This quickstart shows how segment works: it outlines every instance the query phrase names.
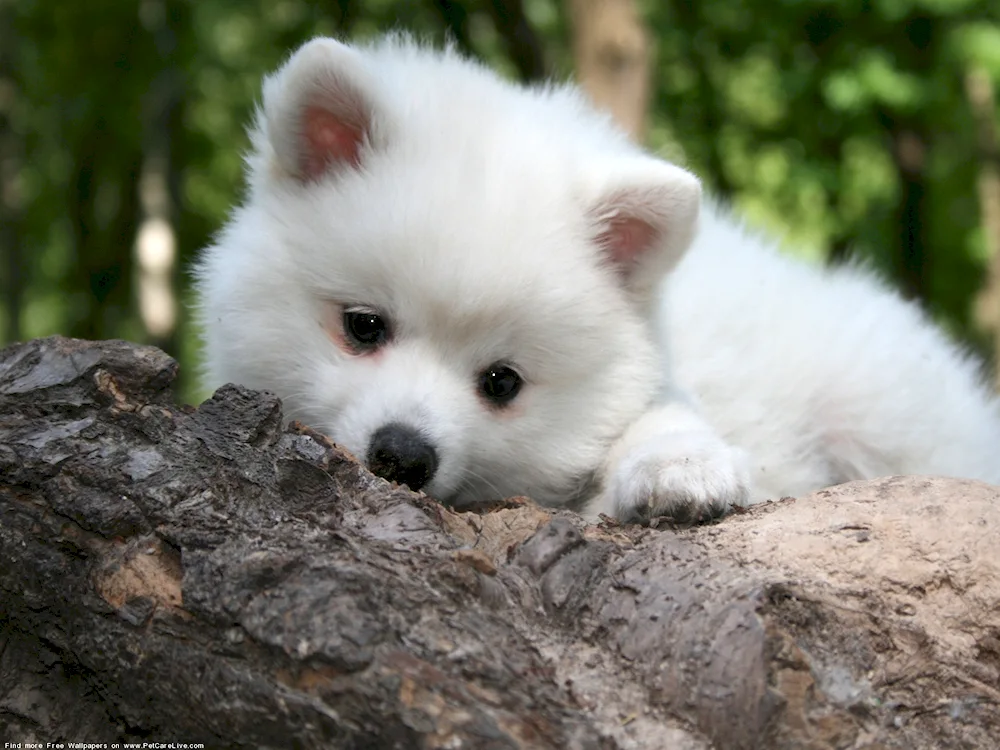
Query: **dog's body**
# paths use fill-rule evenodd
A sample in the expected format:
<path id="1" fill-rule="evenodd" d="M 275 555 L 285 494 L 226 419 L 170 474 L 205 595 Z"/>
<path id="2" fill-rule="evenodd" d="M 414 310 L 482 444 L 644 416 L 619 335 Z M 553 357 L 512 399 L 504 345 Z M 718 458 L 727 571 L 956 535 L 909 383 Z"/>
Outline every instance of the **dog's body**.
<path id="1" fill-rule="evenodd" d="M 209 386 L 232 381 L 278 393 L 288 414 L 330 434 L 381 474 L 461 504 L 526 493 L 544 504 L 582 506 L 626 518 L 658 514 L 697 519 L 749 501 L 808 491 L 837 481 L 895 473 L 935 473 L 1000 481 L 1000 410 L 978 378 L 977 368 L 914 310 L 858 270 L 822 271 L 785 259 L 712 207 L 704 211 L 693 249 L 700 191 L 695 177 L 634 147 L 572 89 L 521 90 L 455 55 L 424 50 L 402 38 L 390 38 L 362 49 L 316 39 L 267 80 L 249 161 L 249 196 L 197 267 Z"/>
<path id="2" fill-rule="evenodd" d="M 818 487 L 854 479 L 899 474 L 934 474 L 1000 481 L 1000 419 L 995 401 L 983 385 L 981 367 L 927 320 L 914 305 L 904 303 L 863 268 L 818 269 L 778 254 L 772 245 L 709 209 L 698 238 L 670 279 L 666 304 L 678 381 L 699 397 L 704 414 L 728 442 L 745 448 L 751 458 L 752 500 L 802 494 Z"/>

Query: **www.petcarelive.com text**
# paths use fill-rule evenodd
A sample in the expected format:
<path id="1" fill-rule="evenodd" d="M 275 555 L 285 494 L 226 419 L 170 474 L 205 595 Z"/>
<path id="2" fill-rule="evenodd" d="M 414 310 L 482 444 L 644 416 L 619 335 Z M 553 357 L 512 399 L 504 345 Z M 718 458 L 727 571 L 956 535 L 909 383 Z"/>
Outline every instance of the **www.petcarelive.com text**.
<path id="1" fill-rule="evenodd" d="M 172 742 L 168 743 L 146 742 L 97 743 L 73 742 L 19 742 L 15 743 L 5 742 L 2 750 L 204 750 L 205 745 L 201 743 L 194 743 Z"/>

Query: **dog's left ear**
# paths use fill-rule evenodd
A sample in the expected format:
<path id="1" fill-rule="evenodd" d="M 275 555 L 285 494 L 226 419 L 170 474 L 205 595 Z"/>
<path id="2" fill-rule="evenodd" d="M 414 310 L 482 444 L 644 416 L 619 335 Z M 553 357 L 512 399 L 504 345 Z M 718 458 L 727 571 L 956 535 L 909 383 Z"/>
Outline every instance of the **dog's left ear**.
<path id="1" fill-rule="evenodd" d="M 376 137 L 377 84 L 366 64 L 365 57 L 354 48 L 329 38 L 317 38 L 305 44 L 290 57 L 283 67 L 264 81 L 262 106 L 259 116 L 276 159 L 277 172 L 301 182 L 314 181 L 341 170 L 358 168 Z"/>
<path id="2" fill-rule="evenodd" d="M 694 236 L 700 204 L 701 188 L 699 180 L 691 173 L 666 161 L 643 155 L 613 161 L 592 172 L 586 189 L 589 220 L 593 239 L 599 248 L 605 261 L 615 269 L 628 289 L 638 297 L 647 298 L 665 274 L 673 268 L 686 251 Z"/>

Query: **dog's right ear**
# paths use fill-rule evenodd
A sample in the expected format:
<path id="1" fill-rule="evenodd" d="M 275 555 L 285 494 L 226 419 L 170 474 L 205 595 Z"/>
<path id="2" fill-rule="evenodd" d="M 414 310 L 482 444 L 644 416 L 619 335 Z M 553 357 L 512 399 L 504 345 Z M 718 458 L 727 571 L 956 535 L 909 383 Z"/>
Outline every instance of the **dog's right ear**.
<path id="1" fill-rule="evenodd" d="M 261 115 L 265 131 L 277 160 L 279 171 L 301 182 L 313 181 L 338 170 L 358 167 L 371 141 L 374 86 L 362 56 L 355 50 L 332 39 L 318 38 L 307 43 L 294 53 L 284 66 L 264 81 Z"/>
<path id="2" fill-rule="evenodd" d="M 695 236 L 701 196 L 700 182 L 692 173 L 664 160 L 646 155 L 633 155 L 586 163 L 585 178 L 581 184 L 593 237 L 604 263 L 611 267 L 632 295 L 644 303 L 654 299 L 657 283 L 679 262 Z"/>

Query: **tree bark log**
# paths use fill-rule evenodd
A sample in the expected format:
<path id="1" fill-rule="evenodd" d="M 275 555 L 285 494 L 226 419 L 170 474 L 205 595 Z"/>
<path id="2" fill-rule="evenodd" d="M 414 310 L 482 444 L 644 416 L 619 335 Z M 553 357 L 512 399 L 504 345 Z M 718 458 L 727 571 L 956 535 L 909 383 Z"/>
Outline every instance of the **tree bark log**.
<path id="1" fill-rule="evenodd" d="M 158 350 L 124 344 L 51 338 L 0 351 L 0 742 L 192 742 L 210 747 L 461 748 L 885 748 L 994 747 L 1000 732 L 1000 488 L 956 480 L 892 477 L 758 506 L 711 526 L 683 530 L 585 524 L 579 517 L 514 499 L 480 514 L 460 513 L 372 476 L 345 452 L 305 426 L 283 427 L 279 400 L 228 385 L 197 409 L 172 406 L 171 384 L 178 366 Z"/>

